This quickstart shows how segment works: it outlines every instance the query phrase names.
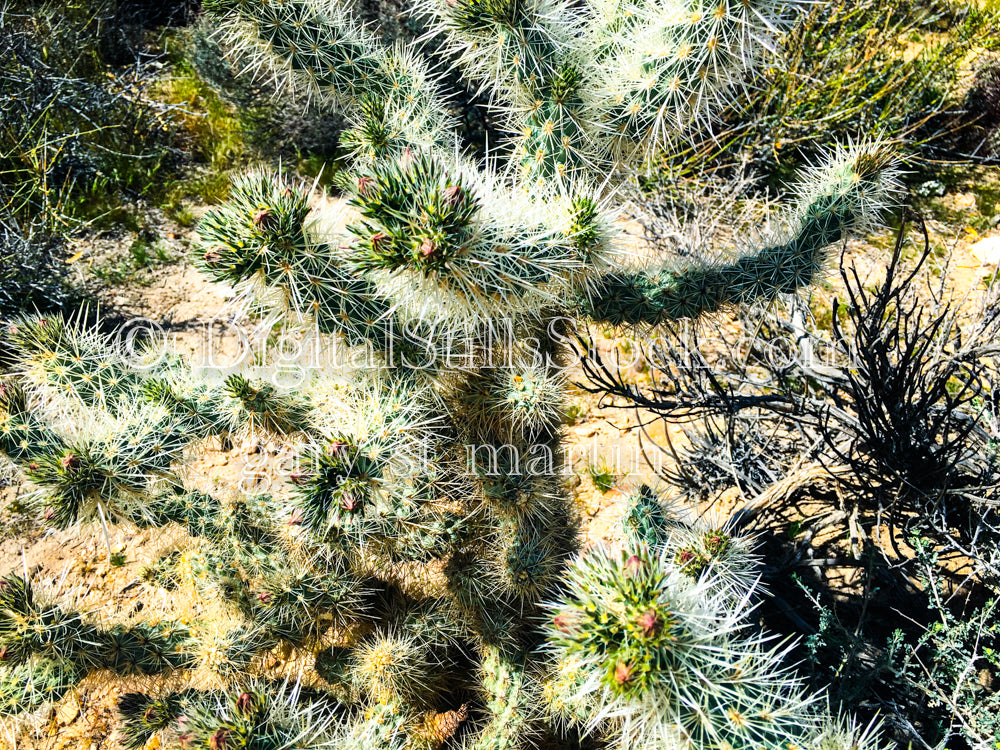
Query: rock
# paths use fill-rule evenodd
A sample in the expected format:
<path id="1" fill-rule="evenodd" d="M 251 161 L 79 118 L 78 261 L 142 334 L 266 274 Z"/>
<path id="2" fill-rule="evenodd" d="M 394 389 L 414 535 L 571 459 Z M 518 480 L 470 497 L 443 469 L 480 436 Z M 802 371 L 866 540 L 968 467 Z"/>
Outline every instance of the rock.
<path id="1" fill-rule="evenodd" d="M 979 240 L 968 248 L 970 253 L 978 262 L 984 266 L 1000 266 L 1000 236 L 991 236 Z"/>
<path id="2" fill-rule="evenodd" d="M 589 425 L 582 425 L 573 429 L 572 432 L 579 437 L 590 437 L 596 434 L 598 430 L 597 426 L 591 424 Z"/>
<path id="3" fill-rule="evenodd" d="M 80 710 L 80 706 L 75 692 L 71 692 L 63 702 L 57 707 L 55 719 L 61 725 L 65 726 L 70 724 L 79 716 Z"/>

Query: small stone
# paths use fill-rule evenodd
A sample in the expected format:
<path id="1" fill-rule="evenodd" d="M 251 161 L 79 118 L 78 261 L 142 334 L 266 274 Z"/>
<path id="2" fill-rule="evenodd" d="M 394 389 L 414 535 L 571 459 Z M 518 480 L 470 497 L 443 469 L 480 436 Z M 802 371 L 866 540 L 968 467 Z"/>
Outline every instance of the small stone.
<path id="1" fill-rule="evenodd" d="M 79 716 L 80 710 L 80 706 L 75 693 L 71 693 L 66 700 L 59 705 L 56 710 L 56 721 L 63 726 L 68 725 L 74 721 Z"/>
<path id="2" fill-rule="evenodd" d="M 597 433 L 598 429 L 595 425 L 589 424 L 591 425 L 582 425 L 573 429 L 574 434 L 580 437 L 591 437 Z"/>
<path id="3" fill-rule="evenodd" d="M 980 240 L 969 247 L 969 252 L 978 262 L 984 266 L 1000 266 L 1000 236 L 990 236 Z"/>

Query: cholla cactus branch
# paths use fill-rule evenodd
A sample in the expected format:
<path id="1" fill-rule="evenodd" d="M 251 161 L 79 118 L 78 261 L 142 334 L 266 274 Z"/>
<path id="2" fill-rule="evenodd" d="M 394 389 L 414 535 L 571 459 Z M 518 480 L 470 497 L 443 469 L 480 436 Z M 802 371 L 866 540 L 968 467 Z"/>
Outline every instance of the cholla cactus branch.
<path id="1" fill-rule="evenodd" d="M 863 144 L 840 151 L 826 165 L 812 170 L 799 188 L 801 204 L 794 214 L 795 231 L 792 237 L 786 241 L 750 251 L 732 261 L 699 267 L 680 268 L 668 266 L 655 271 L 606 275 L 581 305 L 581 311 L 597 320 L 616 324 L 658 323 L 663 321 L 697 317 L 729 306 L 765 302 L 809 285 L 825 270 L 826 250 L 847 235 L 862 233 L 874 227 L 899 190 L 892 154 L 879 144 Z"/>
<path id="2" fill-rule="evenodd" d="M 352 146 L 357 160 L 366 161 L 401 152 L 406 146 L 450 146 L 451 126 L 443 98 L 423 62 L 400 47 L 386 47 L 352 18 L 349 12 L 334 5 L 303 0 L 272 0 L 264 3 L 245 0 L 209 0 L 204 7 L 224 18 L 231 43 L 257 56 L 260 65 L 269 65 L 283 78 L 293 80 L 298 87 L 327 99 L 347 112 L 356 122 L 345 142 Z"/>

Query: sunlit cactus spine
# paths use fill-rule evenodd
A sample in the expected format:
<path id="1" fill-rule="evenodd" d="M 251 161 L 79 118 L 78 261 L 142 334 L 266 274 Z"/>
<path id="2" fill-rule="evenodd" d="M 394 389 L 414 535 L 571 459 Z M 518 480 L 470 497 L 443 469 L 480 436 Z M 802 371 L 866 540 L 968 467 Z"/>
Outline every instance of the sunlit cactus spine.
<path id="1" fill-rule="evenodd" d="M 35 711 L 45 705 L 54 703 L 59 700 L 79 682 L 81 676 L 79 668 L 72 663 L 60 658 L 53 659 L 36 657 L 19 664 L 0 664 L 0 717 L 14 716 Z"/>
<path id="2" fill-rule="evenodd" d="M 686 266 L 672 266 L 607 275 L 581 304 L 581 311 L 595 319 L 614 324 L 651 324 L 701 316 L 731 306 L 767 302 L 818 281 L 825 270 L 827 249 L 845 237 L 870 230 L 893 204 L 901 190 L 892 152 L 876 142 L 866 142 L 837 150 L 824 164 L 808 170 L 797 190 L 800 202 L 790 213 L 788 230 L 774 242 L 763 241 L 729 260 Z"/>
<path id="3" fill-rule="evenodd" d="M 672 568 L 668 561 L 641 548 L 631 553 L 593 550 L 574 561 L 567 574 L 566 596 L 551 603 L 546 646 L 551 658 L 552 680 L 561 689 L 548 692 L 552 709 L 566 722 L 580 724 L 584 730 L 606 735 L 618 747 L 676 746 L 749 748 L 799 745 L 809 738 L 817 722 L 813 697 L 807 694 L 785 660 L 787 650 L 768 647 L 764 639 L 746 628 L 742 621 L 746 613 L 704 581 L 694 582 Z"/>
<path id="4" fill-rule="evenodd" d="M 193 666 L 194 658 L 189 628 L 168 622 L 104 626 L 89 622 L 82 614 L 62 605 L 46 602 L 38 597 L 31 582 L 19 576 L 9 575 L 0 580 L 0 659 L 8 680 L 14 675 L 31 676 L 20 693 L 9 685 L 5 688 L 3 698 L 10 713 L 31 710 L 47 700 L 56 700 L 91 670 L 108 670 L 118 675 L 155 675 Z"/>

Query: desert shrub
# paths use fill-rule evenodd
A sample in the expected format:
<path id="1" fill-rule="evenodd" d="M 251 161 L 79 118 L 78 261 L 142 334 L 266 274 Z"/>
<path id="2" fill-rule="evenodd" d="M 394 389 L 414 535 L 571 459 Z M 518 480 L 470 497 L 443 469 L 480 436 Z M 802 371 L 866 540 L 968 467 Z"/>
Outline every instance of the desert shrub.
<path id="1" fill-rule="evenodd" d="M 902 1 L 835 0 L 812 5 L 782 37 L 781 64 L 766 69 L 749 84 L 746 97 L 736 98 L 720 111 L 710 137 L 679 143 L 666 151 L 666 174 L 750 166 L 751 172 L 782 180 L 830 144 L 875 133 L 906 148 L 915 158 L 960 160 L 989 157 L 988 150 L 967 148 L 971 118 L 983 102 L 965 91 L 969 57 L 986 60 L 1000 43 L 995 31 L 999 21 L 996 9 L 943 2 L 915 3 Z"/>
<path id="2" fill-rule="evenodd" d="M 7 319 L 24 312 L 48 312 L 60 309 L 74 302 L 79 296 L 70 282 L 70 266 L 66 264 L 67 255 L 60 237 L 41 234 L 25 234 L 12 218 L 0 219 L 0 319 Z"/>
<path id="3" fill-rule="evenodd" d="M 135 47 L 125 64 L 110 67 L 103 58 L 103 42 L 115 35 L 113 7 L 106 4 L 84 2 L 36 5 L 8 2 L 0 16 L 0 139 L 0 192 L 6 210 L 22 221 L 41 221 L 48 229 L 120 214 L 122 202 L 136 199 L 156 185 L 160 171 L 172 156 L 169 137 L 172 127 L 165 108 L 148 97 L 148 87 L 157 67 Z"/>
<path id="4" fill-rule="evenodd" d="M 977 62 L 973 83 L 966 96 L 965 109 L 967 118 L 971 126 L 966 136 L 966 140 L 972 153 L 995 159 L 1000 153 L 1000 89 L 1000 57 L 995 55 L 981 57 Z"/>

